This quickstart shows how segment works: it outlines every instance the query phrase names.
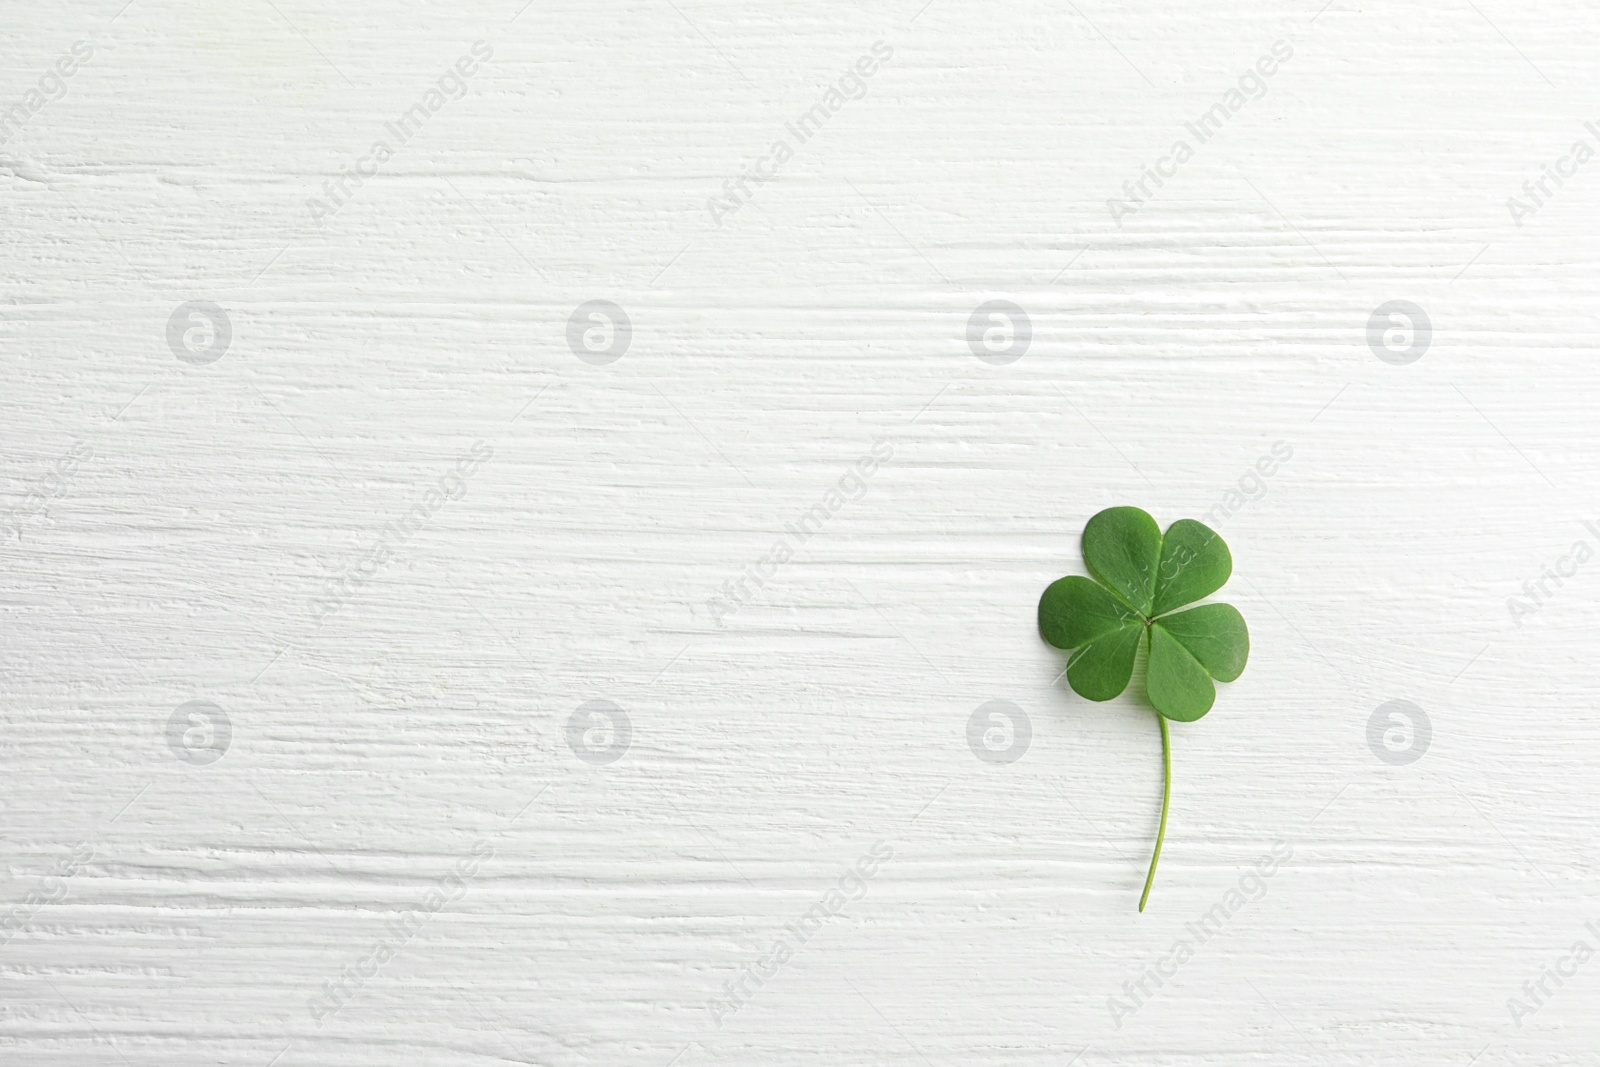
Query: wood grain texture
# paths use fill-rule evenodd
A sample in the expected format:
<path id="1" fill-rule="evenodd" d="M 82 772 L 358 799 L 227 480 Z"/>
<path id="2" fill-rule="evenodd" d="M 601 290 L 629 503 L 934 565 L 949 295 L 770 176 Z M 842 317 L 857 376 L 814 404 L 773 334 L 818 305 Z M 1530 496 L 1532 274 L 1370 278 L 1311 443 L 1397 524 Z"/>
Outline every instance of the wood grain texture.
<path id="1" fill-rule="evenodd" d="M 1585 4 L 1050 4 L 596 3 L 80 0 L 0 11 L 3 220 L 3 685 L 0 1056 L 12 1065 L 1044 1065 L 1591 1064 L 1600 1045 L 1600 967 L 1572 947 L 1600 949 L 1594 640 L 1600 609 L 1596 346 L 1600 168 L 1592 86 L 1600 17 Z M 1175 726 L 1173 818 L 1149 911 L 1135 912 L 1160 805 L 1159 732 L 1137 691 L 1100 706 L 1071 694 L 1033 619 L 1044 586 L 1082 568 L 1077 537 L 1090 514 L 1117 503 L 1215 523 L 1236 559 L 1223 591 L 1252 627 L 1251 666 L 1201 722 Z M 1032 333 L 1019 359 L 996 365 L 968 345 L 969 317 L 993 299 L 1023 308 Z M 568 319 L 590 300 L 622 307 L 632 331 L 614 362 L 579 359 Z M 1373 311 L 1394 300 L 1423 308 L 1432 332 L 1368 336 Z M 232 335 L 210 363 L 214 321 L 177 313 L 192 300 L 220 307 Z M 791 149 L 771 179 L 731 189 L 782 140 Z M 1427 740 L 1386 715 L 1396 699 L 1427 715 Z M 332 212 L 323 183 L 370 169 Z M 51 74 L 79 41 L 93 54 L 68 77 Z M 1264 878 L 1249 872 L 1277 841 L 1289 857 Z M 387 128 L 421 103 L 403 144 Z M 1206 140 L 1187 129 L 1221 103 Z"/>

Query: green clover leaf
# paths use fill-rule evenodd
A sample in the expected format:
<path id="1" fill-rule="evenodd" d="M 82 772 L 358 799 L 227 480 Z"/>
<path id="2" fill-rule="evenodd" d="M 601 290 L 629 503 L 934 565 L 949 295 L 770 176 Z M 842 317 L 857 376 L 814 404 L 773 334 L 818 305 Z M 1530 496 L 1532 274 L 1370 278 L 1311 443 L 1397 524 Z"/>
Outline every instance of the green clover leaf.
<path id="1" fill-rule="evenodd" d="M 1096 580 L 1070 575 L 1051 584 L 1040 598 L 1038 617 L 1041 636 L 1053 646 L 1074 651 L 1065 671 L 1072 690 L 1091 700 L 1105 701 L 1122 694 L 1131 680 L 1141 642 L 1149 640 L 1145 687 L 1161 727 L 1166 782 L 1158 840 L 1140 905 L 1141 912 L 1148 898 L 1164 836 L 1170 796 L 1171 772 L 1168 720 L 1192 722 L 1207 714 L 1215 701 L 1215 681 L 1231 682 L 1240 676 L 1248 660 L 1249 642 L 1245 619 L 1229 604 L 1208 604 L 1177 611 L 1215 592 L 1231 577 L 1232 557 L 1218 533 L 1195 520 L 1177 520 L 1163 534 L 1152 516 L 1135 507 L 1117 507 L 1098 512 L 1085 526 L 1082 542 L 1085 564 Z"/>

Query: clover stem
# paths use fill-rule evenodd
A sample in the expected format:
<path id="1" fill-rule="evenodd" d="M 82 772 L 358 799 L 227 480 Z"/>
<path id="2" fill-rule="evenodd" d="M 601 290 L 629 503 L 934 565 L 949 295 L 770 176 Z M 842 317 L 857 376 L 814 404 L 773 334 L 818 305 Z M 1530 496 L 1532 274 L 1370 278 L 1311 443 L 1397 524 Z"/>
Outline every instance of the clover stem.
<path id="1" fill-rule="evenodd" d="M 1165 835 L 1170 797 L 1172 772 L 1171 771 L 1170 736 L 1166 717 L 1158 713 L 1163 748 L 1164 782 L 1163 800 L 1158 834 L 1147 878 L 1139 904 L 1139 912 L 1144 910 L 1152 887 Z"/>

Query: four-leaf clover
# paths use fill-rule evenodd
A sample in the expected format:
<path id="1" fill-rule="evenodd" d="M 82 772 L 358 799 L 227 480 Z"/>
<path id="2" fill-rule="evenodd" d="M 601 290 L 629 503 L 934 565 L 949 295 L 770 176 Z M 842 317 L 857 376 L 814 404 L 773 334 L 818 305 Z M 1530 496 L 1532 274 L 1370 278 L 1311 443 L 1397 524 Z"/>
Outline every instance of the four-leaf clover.
<path id="1" fill-rule="evenodd" d="M 1233 681 L 1244 671 L 1250 646 L 1244 617 L 1229 604 L 1210 604 L 1178 610 L 1219 590 L 1231 574 L 1232 558 L 1220 535 L 1200 522 L 1185 519 L 1173 523 L 1163 535 L 1152 516 L 1135 507 L 1117 507 L 1098 512 L 1085 526 L 1082 542 L 1085 563 L 1098 582 L 1075 575 L 1052 582 L 1040 599 L 1038 614 L 1041 637 L 1058 648 L 1075 650 L 1065 672 L 1073 690 L 1090 700 L 1105 701 L 1120 695 L 1130 683 L 1141 642 L 1149 641 L 1145 692 L 1160 717 L 1165 778 L 1161 826 L 1139 910 L 1147 901 L 1164 837 L 1171 782 L 1170 745 L 1167 719 L 1189 723 L 1208 713 L 1215 699 L 1214 680 Z"/>

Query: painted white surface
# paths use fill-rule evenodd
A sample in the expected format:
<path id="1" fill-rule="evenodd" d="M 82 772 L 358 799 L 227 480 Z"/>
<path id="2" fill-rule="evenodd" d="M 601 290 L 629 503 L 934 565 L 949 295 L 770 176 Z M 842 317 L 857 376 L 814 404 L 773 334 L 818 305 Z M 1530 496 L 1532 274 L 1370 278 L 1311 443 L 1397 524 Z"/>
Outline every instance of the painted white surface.
<path id="1" fill-rule="evenodd" d="M 1594 1064 L 1600 961 L 1578 968 L 1534 1015 L 1514 1021 L 1506 1003 L 1598 925 L 1595 637 L 1600 564 L 1584 564 L 1524 619 L 1506 601 L 1594 532 L 1598 162 L 1579 168 L 1519 227 L 1505 202 L 1588 132 L 1600 16 L 1578 4 L 1202 5 L 594 3 L 197 3 L 104 1 L 5 6 L 0 110 L 26 97 L 77 40 L 94 54 L 0 149 L 4 245 L 3 766 L 2 1058 L 13 1064 L 1065 1064 L 1307 1064 Z M 1173 819 L 1150 911 L 1134 911 L 1160 803 L 1159 735 L 1135 697 L 1093 706 L 1067 691 L 1032 619 L 1043 586 L 1080 568 L 1077 533 L 1100 507 L 1136 502 L 1165 522 L 1206 514 L 1281 440 L 1294 454 L 1221 529 L 1237 561 L 1225 598 L 1250 620 L 1252 664 L 1202 722 L 1176 727 Z M 481 39 L 494 55 L 333 217 L 314 223 L 307 203 Z M 879 40 L 894 56 L 720 228 L 706 206 Z M 1106 206 L 1281 39 L 1294 55 L 1140 210 L 1114 223 Z M 879 441 L 894 455 L 744 607 L 719 619 L 708 604 Z M 880 841 L 893 851 L 854 899 L 721 1025 L 707 1006 Z M 1130 1018 L 1108 1007 L 1278 841 L 1293 857 Z M 320 627 L 309 605 L 482 441 L 494 454 Z M 1022 359 L 994 367 L 967 348 L 967 316 L 991 298 L 1023 306 L 1033 333 Z M 1391 366 L 1368 348 L 1367 318 L 1391 299 L 1424 307 L 1434 332 L 1420 361 Z M 593 366 L 567 347 L 568 315 L 591 299 L 623 306 L 634 331 L 621 359 Z M 166 323 L 185 301 L 214 301 L 232 322 L 227 352 L 205 366 L 176 359 Z M 1395 698 L 1424 708 L 1433 736 L 1419 760 L 1392 766 L 1368 748 L 1368 718 Z M 966 742 L 969 716 L 994 699 L 1025 711 L 1032 741 L 1017 763 L 983 763 Z M 568 717 L 594 699 L 625 710 L 632 741 L 616 763 L 584 763 L 567 743 Z M 223 708 L 232 738 L 211 764 L 178 757 L 221 736 L 167 726 L 189 700 Z M 382 942 L 395 951 L 333 1014 L 313 998 Z M 466 888 L 407 939 L 388 931 L 455 870 Z"/>

